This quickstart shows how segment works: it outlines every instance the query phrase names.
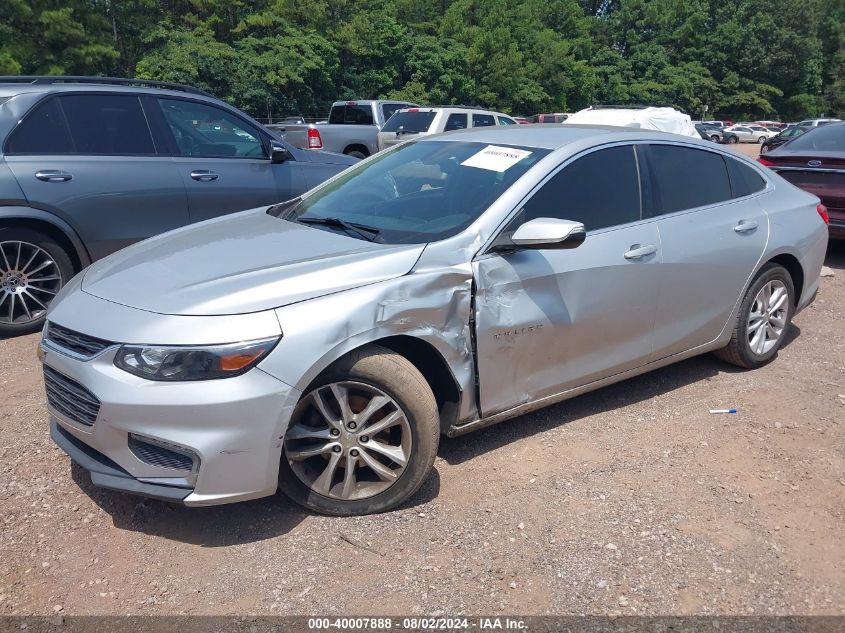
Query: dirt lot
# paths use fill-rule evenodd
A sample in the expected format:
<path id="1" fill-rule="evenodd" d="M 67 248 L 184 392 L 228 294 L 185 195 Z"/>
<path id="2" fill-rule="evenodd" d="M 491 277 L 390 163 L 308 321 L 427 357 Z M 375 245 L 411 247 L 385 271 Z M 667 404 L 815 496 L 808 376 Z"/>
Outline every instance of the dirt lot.
<path id="1" fill-rule="evenodd" d="M 845 243 L 830 249 L 827 262 L 836 275 L 825 279 L 817 302 L 799 316 L 777 361 L 755 372 L 738 371 L 705 355 L 471 435 L 442 442 L 435 473 L 409 506 L 385 515 L 340 520 L 306 514 L 281 497 L 217 508 L 188 509 L 96 489 L 49 439 L 42 382 L 35 355 L 36 335 L 0 342 L 0 614 L 298 614 L 617 613 L 634 614 L 842 614 L 845 606 L 845 543 L 841 537 L 845 504 Z M 713 407 L 738 407 L 738 415 L 710 415 Z"/>

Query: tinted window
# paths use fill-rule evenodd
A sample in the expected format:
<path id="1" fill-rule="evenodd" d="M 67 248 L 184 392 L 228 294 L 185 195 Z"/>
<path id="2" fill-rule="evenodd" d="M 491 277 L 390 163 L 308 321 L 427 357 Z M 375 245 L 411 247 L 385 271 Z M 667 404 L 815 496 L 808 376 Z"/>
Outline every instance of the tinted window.
<path id="1" fill-rule="evenodd" d="M 409 107 L 407 104 L 392 103 L 388 104 L 382 104 L 382 115 L 385 122 L 398 110 Z"/>
<path id="2" fill-rule="evenodd" d="M 509 118 L 505 117 L 498 117 L 499 123 L 501 125 L 516 125 L 515 121 Z"/>
<path id="3" fill-rule="evenodd" d="M 66 95 L 59 98 L 75 147 L 75 152 L 79 154 L 100 155 L 147 155 L 156 154 L 150 131 L 139 100 L 136 96 L 124 95 Z"/>
<path id="4" fill-rule="evenodd" d="M 158 99 L 167 122 L 174 136 L 181 155 L 186 156 L 215 158 L 228 157 L 253 157 L 260 158 L 265 155 L 264 148 L 258 132 L 234 115 L 216 107 L 195 102 L 173 99 Z"/>
<path id="5" fill-rule="evenodd" d="M 727 165 L 730 179 L 730 183 L 733 197 L 736 198 L 752 194 L 765 188 L 766 184 L 765 180 L 751 167 L 733 159 L 725 158 Z"/>
<path id="6" fill-rule="evenodd" d="M 346 103 L 348 104 L 337 106 L 333 106 L 330 112 L 329 123 L 334 124 L 355 124 L 370 125 L 374 124 L 371 105 L 361 105 L 353 103 Z"/>
<path id="7" fill-rule="evenodd" d="M 496 126 L 494 115 L 476 114 L 472 114 L 473 127 L 490 126 Z"/>
<path id="8" fill-rule="evenodd" d="M 422 133 L 428 130 L 436 114 L 434 111 L 418 111 L 412 112 L 397 112 L 382 128 L 382 132 L 397 132 L 401 127 L 403 132 L 408 133 Z"/>
<path id="9" fill-rule="evenodd" d="M 73 147 L 55 98 L 42 102 L 30 112 L 26 116 L 23 121 L 12 133 L 6 146 L 6 152 L 10 154 L 21 153 L 56 154 L 68 154 L 73 152 Z"/>
<path id="10" fill-rule="evenodd" d="M 467 128 L 467 124 L 468 118 L 466 113 L 454 113 L 450 114 L 445 125 L 444 131 L 458 130 Z"/>
<path id="11" fill-rule="evenodd" d="M 565 167 L 537 191 L 524 206 L 524 221 L 542 217 L 565 219 L 583 223 L 588 231 L 640 220 L 640 191 L 638 174 L 633 146 L 622 146 L 595 151 Z"/>
<path id="12" fill-rule="evenodd" d="M 651 145 L 649 149 L 649 163 L 652 179 L 655 186 L 655 195 L 656 211 L 663 214 L 717 203 L 731 198 L 731 190 L 725 163 L 720 154 L 697 149 L 668 145 Z"/>
<path id="13" fill-rule="evenodd" d="M 814 128 L 802 135 L 790 141 L 787 147 L 792 151 L 833 151 L 840 152 L 845 151 L 845 123 L 837 123 Z"/>

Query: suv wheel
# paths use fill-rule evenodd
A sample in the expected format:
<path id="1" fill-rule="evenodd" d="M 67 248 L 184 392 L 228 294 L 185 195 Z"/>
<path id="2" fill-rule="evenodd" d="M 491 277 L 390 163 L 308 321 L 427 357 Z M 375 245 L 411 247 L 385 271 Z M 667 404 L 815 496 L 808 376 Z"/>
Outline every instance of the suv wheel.
<path id="1" fill-rule="evenodd" d="M 346 356 L 322 374 L 305 393 L 293 414 L 284 441 L 279 478 L 280 488 L 297 503 L 320 513 L 341 516 L 368 514 L 389 510 L 409 498 L 423 483 L 431 470 L 439 442 L 439 417 L 435 399 L 425 378 L 406 358 L 380 346 L 370 346 Z"/>
<path id="2" fill-rule="evenodd" d="M 714 352 L 717 357 L 732 364 L 746 368 L 756 368 L 766 364 L 774 358 L 782 345 L 790 324 L 794 310 L 794 288 L 791 276 L 786 269 L 779 265 L 770 263 L 763 268 L 749 287 L 740 307 L 730 343 L 724 348 Z"/>
<path id="3" fill-rule="evenodd" d="M 30 229 L 14 227 L 0 230 L 0 335 L 5 336 L 22 334 L 36 331 L 42 327 L 49 304 L 63 286 L 73 275 L 73 268 L 69 256 L 51 237 Z"/>

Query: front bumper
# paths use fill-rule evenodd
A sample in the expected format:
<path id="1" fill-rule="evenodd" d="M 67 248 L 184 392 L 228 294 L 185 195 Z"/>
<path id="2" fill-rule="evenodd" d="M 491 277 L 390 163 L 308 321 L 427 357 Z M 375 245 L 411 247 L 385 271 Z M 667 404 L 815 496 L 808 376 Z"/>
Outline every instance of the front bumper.
<path id="1" fill-rule="evenodd" d="M 221 504 L 266 496 L 276 493 L 281 444 L 291 414 L 300 395 L 298 391 L 257 368 L 237 377 L 218 380 L 174 383 L 148 381 L 119 370 L 113 363 L 116 348 L 109 348 L 89 361 L 75 358 L 42 344 L 41 353 L 45 365 L 88 390 L 101 402 L 93 424 L 89 426 L 53 405 L 49 407 L 53 440 L 90 474 L 94 485 L 196 506 Z M 189 470 L 178 469 L 145 460 L 130 448 L 130 434 L 194 456 L 194 467 Z"/>

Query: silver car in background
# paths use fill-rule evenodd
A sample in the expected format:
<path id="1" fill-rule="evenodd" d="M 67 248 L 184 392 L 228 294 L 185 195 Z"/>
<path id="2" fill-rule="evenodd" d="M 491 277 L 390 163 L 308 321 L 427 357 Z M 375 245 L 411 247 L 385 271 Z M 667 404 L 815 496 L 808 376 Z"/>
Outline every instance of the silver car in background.
<path id="1" fill-rule="evenodd" d="M 456 436 L 710 350 L 739 367 L 756 368 L 774 359 L 794 315 L 815 299 L 828 231 L 813 197 L 753 162 L 705 141 L 628 128 L 572 126 L 511 126 L 469 130 L 411 141 L 364 161 L 299 198 L 180 229 L 125 249 L 79 273 L 52 304 L 41 346 L 53 438 L 100 486 L 200 506 L 257 498 L 281 491 L 317 512 L 345 515 L 385 511 L 407 500 L 429 475 L 441 435 Z"/>

